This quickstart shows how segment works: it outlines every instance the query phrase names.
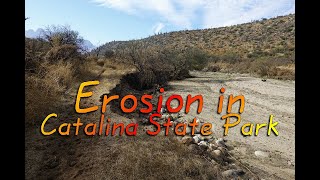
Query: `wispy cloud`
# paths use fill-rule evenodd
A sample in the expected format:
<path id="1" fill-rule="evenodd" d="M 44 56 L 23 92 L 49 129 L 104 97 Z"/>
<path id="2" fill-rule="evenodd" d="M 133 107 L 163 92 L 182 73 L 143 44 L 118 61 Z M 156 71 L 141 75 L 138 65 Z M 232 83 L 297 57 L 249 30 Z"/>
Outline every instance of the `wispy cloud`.
<path id="1" fill-rule="evenodd" d="M 166 26 L 162 23 L 160 22 L 156 24 L 155 24 L 152 28 L 153 33 L 157 34 L 158 33 Z"/>
<path id="2" fill-rule="evenodd" d="M 242 23 L 254 20 L 292 13 L 294 13 L 295 7 L 295 0 L 92 0 L 99 5 L 118 10 L 134 15 L 142 15 L 147 13 L 152 15 L 152 20 L 165 22 L 169 24 L 188 29 L 192 28 L 194 24 L 200 24 L 202 28 L 209 27 L 215 27 L 224 26 Z M 160 31 L 163 25 L 158 25 L 158 27 L 154 29 L 156 32 L 157 28 Z"/>
<path id="3" fill-rule="evenodd" d="M 204 10 L 203 27 L 214 27 L 227 26 L 242 23 L 249 22 L 253 20 L 257 20 L 263 18 L 268 18 L 281 15 L 285 15 L 290 13 L 294 13 L 294 8 L 295 4 L 294 0 L 215 0 L 208 4 L 208 5 Z"/>
<path id="4" fill-rule="evenodd" d="M 154 15 L 153 17 L 156 16 L 160 19 L 163 19 L 172 24 L 183 27 L 191 27 L 190 15 L 189 15 L 185 12 L 186 8 L 183 8 L 180 10 L 177 9 L 176 5 L 178 5 L 175 1 L 171 0 L 93 0 L 93 2 L 95 2 L 102 6 L 119 10 L 131 14 L 140 15 L 138 14 L 150 13 Z"/>

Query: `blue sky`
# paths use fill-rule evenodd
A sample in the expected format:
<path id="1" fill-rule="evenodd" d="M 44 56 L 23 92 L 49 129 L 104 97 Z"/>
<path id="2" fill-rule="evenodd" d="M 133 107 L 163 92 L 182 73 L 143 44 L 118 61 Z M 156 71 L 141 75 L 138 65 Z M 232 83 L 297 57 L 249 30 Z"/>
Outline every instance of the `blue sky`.
<path id="1" fill-rule="evenodd" d="M 166 32 L 189 29 L 197 29 L 226 26 L 248 22 L 258 19 L 290 14 L 295 12 L 295 0 L 25 0 L 25 9 L 26 17 L 30 17 L 25 24 L 25 30 L 43 28 L 49 25 L 70 25 L 71 29 L 78 31 L 82 37 L 89 40 L 95 45 L 100 45 L 113 40 L 127 40 L 144 38 L 159 32 Z"/>

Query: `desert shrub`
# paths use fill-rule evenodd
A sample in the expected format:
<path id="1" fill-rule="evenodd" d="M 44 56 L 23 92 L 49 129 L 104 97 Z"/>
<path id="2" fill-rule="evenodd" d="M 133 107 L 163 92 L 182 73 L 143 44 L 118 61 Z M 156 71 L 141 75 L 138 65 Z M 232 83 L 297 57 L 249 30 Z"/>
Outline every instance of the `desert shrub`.
<path id="1" fill-rule="evenodd" d="M 123 47 L 119 47 L 116 54 L 114 58 L 117 59 L 124 59 L 131 63 L 131 65 L 135 67 L 136 71 L 132 76 L 133 79 L 129 81 L 133 83 L 133 87 L 140 90 L 154 87 L 154 84 L 166 84 L 167 81 L 174 79 L 182 79 L 189 75 L 187 61 L 185 54 L 179 54 L 179 52 L 171 48 L 162 48 L 155 46 L 148 46 L 147 44 L 137 41 L 133 41 L 127 45 Z"/>
<path id="2" fill-rule="evenodd" d="M 179 70 L 175 76 L 175 77 L 171 79 L 178 80 L 182 80 L 183 79 L 192 77 L 190 74 L 188 69 L 184 68 L 180 70 Z"/>
<path id="3" fill-rule="evenodd" d="M 48 66 L 48 69 L 46 74 L 43 78 L 49 80 L 50 78 L 51 83 L 54 83 L 56 87 L 62 91 L 63 91 L 67 90 L 75 79 L 76 77 L 75 70 L 72 63 L 68 62 L 64 62 L 60 61 L 60 62 Z"/>
<path id="4" fill-rule="evenodd" d="M 96 61 L 99 66 L 104 66 L 105 62 L 105 60 L 101 58 L 100 59 L 96 59 L 98 60 Z"/>
<path id="5" fill-rule="evenodd" d="M 80 52 L 78 51 L 78 47 L 74 45 L 64 44 L 66 45 L 64 45 L 53 47 L 48 51 L 45 57 L 45 59 L 46 59 L 51 62 L 62 60 L 64 61 L 68 61 L 77 60 L 79 64 L 81 61 L 80 62 L 81 58 L 82 60 Z"/>
<path id="6" fill-rule="evenodd" d="M 213 165 L 201 155 L 199 155 L 194 152 L 189 150 L 187 147 L 176 142 L 173 137 L 170 138 L 161 136 L 157 136 L 153 138 L 147 137 L 147 134 L 142 136 L 138 136 L 133 139 L 131 138 L 125 141 L 118 143 L 112 147 L 112 154 L 110 154 L 110 160 L 114 163 L 106 163 L 105 165 L 112 173 L 107 174 L 109 179 L 125 179 L 127 178 L 132 179 L 223 179 L 221 173 L 224 171 L 218 166 Z M 121 163 L 121 166 L 117 165 Z"/>
<path id="7" fill-rule="evenodd" d="M 217 64 L 211 64 L 209 65 L 203 69 L 203 71 L 212 72 L 217 72 L 221 70 L 221 67 Z"/>
<path id="8" fill-rule="evenodd" d="M 295 78 L 295 69 L 293 68 L 282 66 L 280 66 L 276 67 L 274 66 L 270 68 L 268 72 L 268 76 L 271 77 L 278 79 L 287 80 L 294 80 Z"/>
<path id="9" fill-rule="evenodd" d="M 41 69 L 41 64 L 43 61 L 44 57 L 49 49 L 50 49 L 49 43 L 41 39 L 35 39 L 25 38 L 25 71 L 29 73 L 39 73 L 39 72 Z"/>
<path id="10" fill-rule="evenodd" d="M 25 103 L 25 117 L 26 121 L 25 122 L 29 124 L 34 124 L 40 122 L 40 119 L 44 118 L 42 117 L 53 112 L 51 112 L 51 108 L 55 108 L 54 107 L 58 101 L 58 97 L 60 97 L 60 92 L 58 88 L 54 86 L 54 85 L 51 80 L 46 79 L 46 80 L 35 76 L 31 76 L 27 75 L 25 79 L 25 96 L 26 94 Z"/>
<path id="11" fill-rule="evenodd" d="M 253 61 L 250 68 L 250 72 L 254 74 L 256 74 L 262 77 L 267 76 L 268 74 L 268 72 L 271 66 L 267 61 L 262 61 L 262 60 L 260 61 Z"/>
<path id="12" fill-rule="evenodd" d="M 114 51 L 107 49 L 106 51 L 105 49 L 104 56 L 106 58 L 110 58 L 114 56 Z"/>
<path id="13" fill-rule="evenodd" d="M 221 60 L 221 57 L 217 55 L 209 55 L 208 58 L 208 63 L 216 63 Z"/>
<path id="14" fill-rule="evenodd" d="M 258 58 L 268 56 L 273 53 L 269 53 L 265 51 L 263 51 L 259 49 L 256 50 L 247 54 L 247 57 L 250 58 Z"/>
<path id="15" fill-rule="evenodd" d="M 234 64 L 233 63 L 232 69 L 234 72 L 243 73 L 249 73 L 249 70 L 251 66 L 252 61 L 248 59 L 244 59 L 244 60 L 238 63 Z"/>
<path id="16" fill-rule="evenodd" d="M 36 123 L 49 113 L 51 113 L 58 103 L 59 104 L 63 94 L 71 85 L 75 78 L 74 72 L 75 71 L 71 63 L 67 62 L 59 62 L 55 64 L 50 64 L 47 62 L 43 62 L 43 74 L 33 74 L 27 73 L 25 80 L 25 92 L 26 96 L 25 100 L 26 122 L 31 124 Z"/>
<path id="17" fill-rule="evenodd" d="M 188 65 L 190 70 L 202 70 L 206 65 L 208 61 L 208 57 L 207 53 L 197 48 L 191 48 L 186 51 L 185 57 L 187 61 L 187 65 Z"/>
<path id="18" fill-rule="evenodd" d="M 225 52 L 224 54 L 220 56 L 220 61 L 226 62 L 229 63 L 235 63 L 240 61 L 241 59 L 240 55 L 238 53 L 232 52 Z"/>

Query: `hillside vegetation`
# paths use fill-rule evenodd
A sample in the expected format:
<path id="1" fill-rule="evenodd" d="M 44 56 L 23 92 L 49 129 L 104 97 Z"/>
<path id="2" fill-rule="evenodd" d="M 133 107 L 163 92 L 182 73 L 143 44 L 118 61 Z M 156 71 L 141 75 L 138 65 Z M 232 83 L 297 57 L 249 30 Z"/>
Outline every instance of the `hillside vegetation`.
<path id="1" fill-rule="evenodd" d="M 106 51 L 112 51 L 122 59 L 126 59 L 133 60 L 133 55 L 129 53 L 133 46 L 136 53 L 140 50 L 145 54 L 148 54 L 143 56 L 150 56 L 157 61 L 163 61 L 165 58 L 170 59 L 170 63 L 181 64 L 189 70 L 194 70 L 219 71 L 230 72 L 251 73 L 257 75 L 281 79 L 294 79 L 295 47 L 295 15 L 280 16 L 270 19 L 263 19 L 259 21 L 226 27 L 197 30 L 189 30 L 166 33 L 162 33 L 142 39 L 127 41 L 113 41 L 105 44 L 93 51 L 93 54 L 97 54 L 102 57 Z M 157 58 L 153 58 L 159 53 L 165 55 Z M 141 53 L 135 57 L 141 56 Z"/>

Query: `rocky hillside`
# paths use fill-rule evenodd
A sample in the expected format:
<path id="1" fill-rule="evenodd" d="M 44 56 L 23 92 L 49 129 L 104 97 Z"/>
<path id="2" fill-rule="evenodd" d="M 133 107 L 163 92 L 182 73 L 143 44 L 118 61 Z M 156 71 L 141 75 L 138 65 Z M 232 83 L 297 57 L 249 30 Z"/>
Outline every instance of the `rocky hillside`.
<path id="1" fill-rule="evenodd" d="M 101 49 L 100 54 L 102 55 L 107 50 L 118 50 L 127 46 L 129 42 L 136 41 L 143 43 L 144 45 L 164 48 L 174 48 L 174 49 L 182 52 L 190 48 L 197 48 L 206 52 L 210 55 L 216 56 L 222 58 L 253 59 L 264 57 L 284 58 L 294 62 L 295 38 L 295 14 L 285 16 L 281 16 L 274 18 L 261 20 L 243 24 L 226 27 L 195 30 L 189 30 L 166 33 L 159 34 L 138 40 L 126 41 L 115 41 L 107 43 L 100 47 Z"/>

